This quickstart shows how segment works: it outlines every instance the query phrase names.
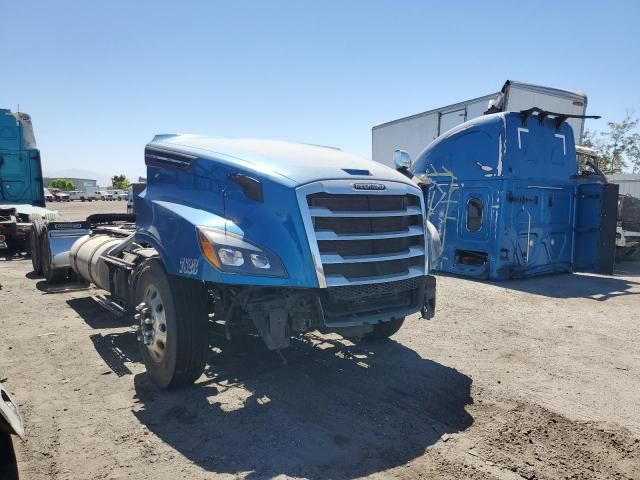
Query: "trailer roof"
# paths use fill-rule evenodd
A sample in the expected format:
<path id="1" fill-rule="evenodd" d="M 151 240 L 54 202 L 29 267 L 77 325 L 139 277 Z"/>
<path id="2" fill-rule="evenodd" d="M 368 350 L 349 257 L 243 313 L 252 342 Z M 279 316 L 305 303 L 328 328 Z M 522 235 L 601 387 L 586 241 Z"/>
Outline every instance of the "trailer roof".
<path id="1" fill-rule="evenodd" d="M 512 85 L 519 86 L 527 88 L 531 90 L 537 90 L 541 92 L 548 93 L 554 95 L 561 96 L 559 97 L 573 96 L 577 99 L 586 99 L 586 94 L 580 91 L 575 91 L 544 86 L 523 82 L 512 80 L 507 80 L 504 85 L 502 91 L 507 85 Z"/>
<path id="2" fill-rule="evenodd" d="M 507 86 L 511 85 L 518 86 L 560 97 L 572 96 L 576 99 L 584 100 L 586 105 L 587 96 L 583 92 L 567 90 L 550 87 L 512 80 L 507 80 L 499 91 L 453 104 L 404 117 L 373 126 L 372 130 L 388 126 L 410 120 L 430 115 L 437 112 L 444 113 L 457 110 L 465 105 L 485 100 L 488 101 L 496 97 L 499 93 L 504 92 Z"/>
<path id="3" fill-rule="evenodd" d="M 492 99 L 500 92 L 498 91 L 493 93 L 471 99 L 442 107 L 433 109 L 412 115 L 389 121 L 381 124 L 376 125 L 371 129 L 376 129 L 402 122 L 422 117 L 439 112 L 445 113 L 449 111 L 454 111 L 467 104 L 474 103 L 478 101 L 487 100 L 487 101 Z"/>

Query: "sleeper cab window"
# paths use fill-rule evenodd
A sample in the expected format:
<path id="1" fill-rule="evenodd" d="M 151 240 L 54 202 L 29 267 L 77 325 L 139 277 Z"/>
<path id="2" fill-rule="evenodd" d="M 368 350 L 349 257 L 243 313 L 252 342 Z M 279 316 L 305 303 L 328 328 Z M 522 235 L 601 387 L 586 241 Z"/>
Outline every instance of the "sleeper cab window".
<path id="1" fill-rule="evenodd" d="M 473 197 L 468 200 L 467 205 L 467 217 L 466 226 L 467 230 L 472 232 L 476 232 L 480 230 L 482 226 L 483 216 L 483 202 L 481 198 Z"/>

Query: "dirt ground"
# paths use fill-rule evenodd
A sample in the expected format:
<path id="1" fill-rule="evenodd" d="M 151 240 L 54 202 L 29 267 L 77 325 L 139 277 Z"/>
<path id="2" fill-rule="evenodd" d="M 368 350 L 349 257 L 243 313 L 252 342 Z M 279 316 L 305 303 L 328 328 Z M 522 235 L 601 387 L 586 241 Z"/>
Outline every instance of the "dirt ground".
<path id="1" fill-rule="evenodd" d="M 229 345 L 215 326 L 211 328 L 212 348 L 206 372 L 195 386 L 174 392 L 161 392 L 150 383 L 139 361 L 135 336 L 126 321 L 101 308 L 94 299 L 104 292 L 72 284 L 51 288 L 32 274 L 28 257 L 1 259 L 0 380 L 19 402 L 27 431 L 26 440 L 17 444 L 21 471 L 25 479 L 329 478 L 424 479 L 640 479 L 640 348 L 637 340 L 640 308 L 640 263 L 622 264 L 615 276 L 563 275 L 502 283 L 482 283 L 439 275 L 437 315 L 431 322 L 412 317 L 390 342 L 353 345 L 336 337 L 310 335 L 283 352 L 286 362 L 254 340 Z M 77 219 L 93 211 L 124 210 L 124 202 L 60 205 L 66 219 Z"/>

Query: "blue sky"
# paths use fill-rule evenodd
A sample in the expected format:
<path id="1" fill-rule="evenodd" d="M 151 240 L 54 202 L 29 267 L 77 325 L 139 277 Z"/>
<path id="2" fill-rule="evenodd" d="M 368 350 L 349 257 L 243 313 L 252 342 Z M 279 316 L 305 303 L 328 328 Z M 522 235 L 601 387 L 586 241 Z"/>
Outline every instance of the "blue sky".
<path id="1" fill-rule="evenodd" d="M 640 112 L 640 1 L 431 2 L 423 1 L 227 1 L 61 1 L 0 0 L 0 41 L 1 48 L 0 106 L 20 109 L 32 115 L 46 173 L 71 168 L 111 174 L 144 175 L 143 148 L 155 133 L 187 132 L 221 136 L 253 136 L 331 145 L 369 158 L 371 154 L 371 127 L 375 124 L 498 90 L 507 78 L 588 93 L 588 113 L 603 115 L 604 119 L 586 124 L 593 129 L 605 128 L 604 120 L 620 120 L 628 107 Z"/>

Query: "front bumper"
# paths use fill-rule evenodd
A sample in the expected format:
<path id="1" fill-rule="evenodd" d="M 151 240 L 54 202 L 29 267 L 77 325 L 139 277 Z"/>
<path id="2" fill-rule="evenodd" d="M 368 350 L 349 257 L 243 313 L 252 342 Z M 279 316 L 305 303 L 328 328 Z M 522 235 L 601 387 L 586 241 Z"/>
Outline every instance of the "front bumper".
<path id="1" fill-rule="evenodd" d="M 343 334 L 347 331 L 360 335 L 371 331 L 375 324 L 404 318 L 420 312 L 423 318 L 428 319 L 434 316 L 436 304 L 436 279 L 428 274 L 403 280 L 378 283 L 309 289 L 233 286 L 222 287 L 218 284 L 210 284 L 215 312 L 226 319 L 228 331 L 251 331 L 251 321 L 269 349 L 286 348 L 289 344 L 289 332 L 302 333 L 314 330 L 325 332 L 334 331 Z"/>
<path id="2" fill-rule="evenodd" d="M 319 296 L 322 309 L 323 324 L 329 328 L 336 328 L 369 325 L 401 318 L 420 312 L 423 318 L 428 319 L 434 317 L 436 304 L 436 279 L 430 274 L 405 280 L 386 283 L 360 285 L 356 286 L 332 287 L 322 290 Z"/>

